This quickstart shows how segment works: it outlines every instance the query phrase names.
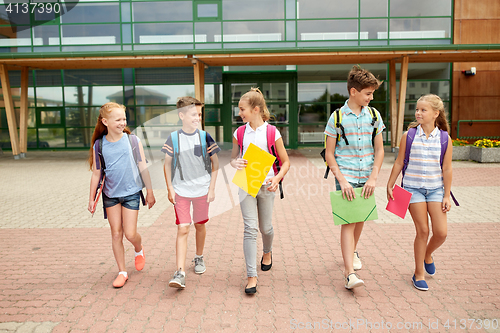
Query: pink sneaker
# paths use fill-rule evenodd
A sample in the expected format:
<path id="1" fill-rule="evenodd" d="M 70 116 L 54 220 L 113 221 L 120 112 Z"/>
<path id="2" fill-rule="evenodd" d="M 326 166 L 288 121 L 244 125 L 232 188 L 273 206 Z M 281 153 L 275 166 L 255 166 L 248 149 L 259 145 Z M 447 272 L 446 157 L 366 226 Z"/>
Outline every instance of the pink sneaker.
<path id="1" fill-rule="evenodd" d="M 135 256 L 135 266 L 138 271 L 140 271 L 144 268 L 145 264 L 145 254 L 144 247 L 142 247 L 142 249 L 143 255 Z"/>
<path id="2" fill-rule="evenodd" d="M 113 287 L 118 288 L 119 288 L 123 287 L 125 283 L 128 279 L 128 275 L 127 277 L 122 274 L 119 274 L 117 278 L 115 279 L 113 283 Z"/>

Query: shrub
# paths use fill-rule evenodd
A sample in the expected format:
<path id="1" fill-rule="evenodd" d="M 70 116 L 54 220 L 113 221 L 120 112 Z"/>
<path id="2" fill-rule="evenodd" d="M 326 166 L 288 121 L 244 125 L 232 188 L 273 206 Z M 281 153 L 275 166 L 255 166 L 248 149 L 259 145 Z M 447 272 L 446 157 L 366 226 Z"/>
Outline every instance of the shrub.
<path id="1" fill-rule="evenodd" d="M 474 144 L 474 146 L 482 148 L 491 148 L 500 147 L 500 141 L 496 140 L 482 139 L 481 140 L 477 140 Z"/>

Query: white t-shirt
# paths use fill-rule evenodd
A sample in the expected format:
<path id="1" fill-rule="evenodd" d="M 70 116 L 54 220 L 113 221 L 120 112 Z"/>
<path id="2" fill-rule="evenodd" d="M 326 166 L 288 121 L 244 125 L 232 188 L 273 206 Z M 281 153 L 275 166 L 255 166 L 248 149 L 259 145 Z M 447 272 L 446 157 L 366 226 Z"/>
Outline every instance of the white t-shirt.
<path id="1" fill-rule="evenodd" d="M 246 123 L 245 132 L 243 140 L 243 150 L 242 157 L 251 142 L 263 150 L 267 152 L 272 154 L 272 152 L 269 152 L 267 141 L 267 129 L 268 123 L 264 121 L 264 124 L 259 127 L 255 130 L 252 129 L 249 123 Z M 274 170 L 272 167 L 265 179 L 264 184 L 268 182 L 271 178 L 275 176 Z M 275 141 L 282 137 L 278 129 L 276 129 L 275 134 Z M 235 139 L 237 139 L 237 129 L 233 134 Z"/>

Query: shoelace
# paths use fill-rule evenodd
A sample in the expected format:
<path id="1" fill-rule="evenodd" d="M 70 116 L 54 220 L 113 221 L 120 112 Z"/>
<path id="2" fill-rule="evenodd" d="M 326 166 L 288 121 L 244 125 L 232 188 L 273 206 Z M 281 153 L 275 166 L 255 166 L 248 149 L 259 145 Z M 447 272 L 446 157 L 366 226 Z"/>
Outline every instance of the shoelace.
<path id="1" fill-rule="evenodd" d="M 179 271 L 176 271 L 175 275 L 174 273 L 174 279 L 178 278 L 181 279 L 183 277 L 181 273 Z"/>
<path id="2" fill-rule="evenodd" d="M 195 264 L 196 265 L 202 264 L 203 262 L 203 258 L 201 257 L 195 257 L 193 260 L 193 261 Z"/>

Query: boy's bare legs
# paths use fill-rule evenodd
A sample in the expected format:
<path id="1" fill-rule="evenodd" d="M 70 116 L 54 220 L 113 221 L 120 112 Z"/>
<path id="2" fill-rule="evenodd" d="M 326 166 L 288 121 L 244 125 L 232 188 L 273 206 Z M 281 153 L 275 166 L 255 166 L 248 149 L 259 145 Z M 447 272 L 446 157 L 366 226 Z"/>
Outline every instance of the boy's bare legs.
<path id="1" fill-rule="evenodd" d="M 195 224 L 196 234 L 196 255 L 200 256 L 203 255 L 204 248 L 205 244 L 206 234 L 206 224 L 204 223 L 202 224 Z"/>
<path id="2" fill-rule="evenodd" d="M 185 265 L 187 250 L 187 242 L 190 229 L 190 224 L 180 224 L 178 226 L 176 244 L 176 269 L 180 271 L 185 271 Z"/>
<path id="3" fill-rule="evenodd" d="M 427 245 L 426 250 L 425 257 L 425 261 L 428 265 L 433 262 L 432 253 L 437 249 L 445 242 L 447 235 L 447 214 L 442 211 L 442 204 L 439 202 L 430 202 L 426 205 L 431 219 L 432 229 L 432 236 Z"/>
<path id="4" fill-rule="evenodd" d="M 427 243 L 429 235 L 428 215 L 427 212 L 428 206 L 426 202 L 419 202 L 410 204 L 409 209 L 411 215 L 416 229 L 416 234 L 414 242 L 415 270 L 415 280 L 425 280 L 424 261 L 427 249 Z"/>
<path id="5" fill-rule="evenodd" d="M 355 233 L 356 223 L 352 224 L 345 224 L 341 225 L 341 249 L 344 262 L 345 270 L 344 275 L 345 273 L 346 278 L 349 274 L 354 273 L 353 264 L 353 255 L 355 247 Z"/>

